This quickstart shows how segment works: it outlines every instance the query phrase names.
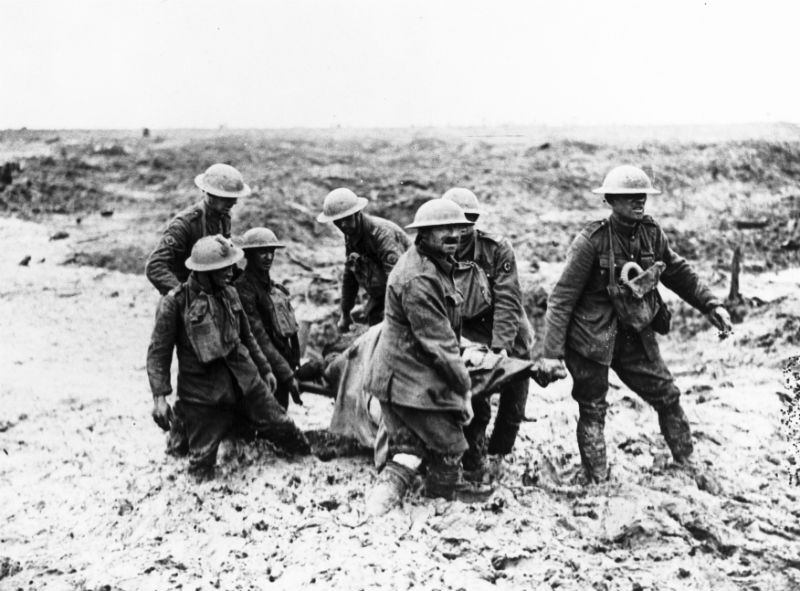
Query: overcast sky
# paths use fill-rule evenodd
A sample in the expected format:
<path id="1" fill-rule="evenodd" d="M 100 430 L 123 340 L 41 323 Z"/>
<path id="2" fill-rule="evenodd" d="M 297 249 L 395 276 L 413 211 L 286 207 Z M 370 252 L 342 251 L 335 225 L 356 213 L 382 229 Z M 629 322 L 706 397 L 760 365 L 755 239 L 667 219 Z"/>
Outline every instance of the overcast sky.
<path id="1" fill-rule="evenodd" d="M 286 1 L 114 0 L 7 0 L 0 4 L 0 41 L 3 87 L 0 97 L 0 128 L 39 128 L 288 127 L 531 124 L 535 125 L 717 123 L 800 120 L 800 76 L 798 72 L 799 2 L 723 0 L 619 1 L 608 0 L 491 2 L 352 0 Z"/>

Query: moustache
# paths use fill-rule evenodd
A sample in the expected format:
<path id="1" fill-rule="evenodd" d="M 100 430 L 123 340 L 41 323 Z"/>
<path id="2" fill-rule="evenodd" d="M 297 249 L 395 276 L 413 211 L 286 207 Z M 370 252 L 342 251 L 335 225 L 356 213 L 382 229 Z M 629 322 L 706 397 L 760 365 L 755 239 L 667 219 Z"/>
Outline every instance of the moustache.
<path id="1" fill-rule="evenodd" d="M 447 237 L 442 240 L 443 244 L 448 245 L 456 245 L 458 244 L 460 239 L 457 237 Z"/>

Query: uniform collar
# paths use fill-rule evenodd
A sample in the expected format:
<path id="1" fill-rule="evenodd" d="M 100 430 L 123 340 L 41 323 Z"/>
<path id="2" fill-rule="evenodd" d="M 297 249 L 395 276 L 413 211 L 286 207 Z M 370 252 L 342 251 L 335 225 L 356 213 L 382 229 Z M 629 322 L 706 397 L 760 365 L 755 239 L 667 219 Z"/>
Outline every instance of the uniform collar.
<path id="1" fill-rule="evenodd" d="M 641 225 L 641 221 L 633 221 L 633 222 L 625 220 L 613 213 L 610 215 L 610 220 L 613 224 L 614 231 L 623 236 L 633 236 L 639 229 Z"/>
<path id="2" fill-rule="evenodd" d="M 190 291 L 195 294 L 201 293 L 214 296 L 221 296 L 225 294 L 225 288 L 219 289 L 215 289 L 208 280 L 207 285 L 199 279 L 194 270 L 190 275 L 187 281 L 187 285 Z"/>
<path id="3" fill-rule="evenodd" d="M 455 257 L 457 261 L 471 260 L 475 259 L 477 244 L 477 228 L 471 236 L 469 242 L 462 244 L 460 243 Z"/>
<path id="4" fill-rule="evenodd" d="M 434 253 L 428 249 L 427 250 L 423 244 L 419 243 L 415 245 L 420 254 L 432 260 L 433 263 L 441 270 L 448 275 L 451 275 L 456 264 L 456 262 L 454 258 L 450 256 L 438 253 Z"/>
<path id="5" fill-rule="evenodd" d="M 230 219 L 230 213 L 221 213 L 209 207 L 205 199 L 201 202 L 201 206 L 205 215 L 207 219 L 215 222 Z"/>
<path id="6" fill-rule="evenodd" d="M 245 274 L 246 274 L 258 283 L 264 284 L 269 288 L 271 284 L 271 280 L 270 276 L 268 272 L 264 272 L 257 268 L 253 265 L 248 264 L 245 268 Z"/>

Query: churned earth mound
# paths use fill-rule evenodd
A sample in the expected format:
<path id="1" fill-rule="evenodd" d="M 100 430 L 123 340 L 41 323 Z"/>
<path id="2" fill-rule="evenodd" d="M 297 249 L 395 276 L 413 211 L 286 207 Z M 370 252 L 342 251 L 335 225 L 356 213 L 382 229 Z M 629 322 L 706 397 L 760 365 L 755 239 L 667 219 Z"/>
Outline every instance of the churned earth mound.
<path id="1" fill-rule="evenodd" d="M 130 134 L 67 134 L 61 131 L 14 144 L 20 165 L 2 194 L 6 215 L 0 219 L 3 282 L 0 291 L 0 491 L 0 589 L 27 589 L 330 589 L 792 589 L 800 586 L 800 530 L 791 432 L 782 421 L 797 397 L 782 380 L 783 359 L 798 354 L 798 277 L 791 251 L 774 242 L 791 240 L 796 145 L 752 142 L 635 148 L 553 141 L 549 147 L 486 142 L 449 136 L 348 138 L 305 134 L 165 135 L 145 141 Z M 672 467 L 653 412 L 613 378 L 607 431 L 613 477 L 609 483 L 585 489 L 573 484 L 579 464 L 574 434 L 577 411 L 566 380 L 543 389 L 533 384 L 519 441 L 496 494 L 485 504 L 472 506 L 425 499 L 416 491 L 385 518 L 366 520 L 363 500 L 376 478 L 370 458 L 290 458 L 266 444 L 225 443 L 219 479 L 199 486 L 185 475 L 185 463 L 164 455 L 164 437 L 150 419 L 151 400 L 143 364 L 158 295 L 140 273 L 143 259 L 170 213 L 198 198 L 191 178 L 217 159 L 239 165 L 258 193 L 236 207 L 235 228 L 257 223 L 272 226 L 291 240 L 274 273 L 291 287 L 307 326 L 335 309 L 342 244 L 335 231 L 312 221 L 328 188 L 362 181 L 374 210 L 407 222 L 417 203 L 455 184 L 473 185 L 488 204 L 484 226 L 513 236 L 536 309 L 535 286 L 551 286 L 571 235 L 587 220 L 606 213 L 587 191 L 618 158 L 641 163 L 639 148 L 652 157 L 671 192 L 650 204 L 666 220 L 719 295 L 726 295 L 731 244 L 745 244 L 745 269 L 740 282 L 747 309 L 732 338 L 722 341 L 703 320 L 671 299 L 677 327 L 661 344 L 679 383 L 695 436 L 697 461 L 722 484 L 720 495 L 699 489 L 692 477 Z M 304 406 L 289 407 L 293 418 L 307 430 L 326 427 L 332 408 L 331 400 L 306 393 Z M 49 192 L 48 183 L 70 170 L 69 159 L 87 160 L 95 169 L 77 169 L 74 185 L 86 200 L 65 190 Z M 699 157 L 705 153 L 728 165 L 716 178 Z M 38 189 L 30 207 L 8 195 L 25 187 Z M 680 193 L 677 171 L 685 166 L 694 188 Z M 762 223 L 762 227 L 736 227 L 736 220 Z M 739 159 L 757 172 L 742 173 Z"/>

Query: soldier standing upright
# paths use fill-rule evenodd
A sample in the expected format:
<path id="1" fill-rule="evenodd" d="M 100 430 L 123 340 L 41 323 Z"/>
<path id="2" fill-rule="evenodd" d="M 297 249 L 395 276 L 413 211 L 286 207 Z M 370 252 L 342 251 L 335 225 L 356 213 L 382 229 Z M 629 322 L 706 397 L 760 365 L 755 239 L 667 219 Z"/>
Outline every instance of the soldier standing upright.
<path id="1" fill-rule="evenodd" d="M 533 344 L 533 332 L 522 302 L 522 297 L 514 251 L 508 240 L 468 225 L 461 230 L 460 244 L 454 258 L 460 263 L 456 281 L 465 299 L 462 311 L 462 335 L 469 340 L 489 346 L 492 351 L 527 361 L 531 359 Z M 504 385 L 500 392 L 500 401 L 491 436 L 486 446 L 486 429 L 491 418 L 490 397 L 478 397 L 473 400 L 474 418 L 464 431 L 470 447 L 463 459 L 465 477 L 472 480 L 482 480 L 487 468 L 485 458 L 487 450 L 491 457 L 491 472 L 495 477 L 500 473 L 503 456 L 512 451 L 524 415 L 529 386 L 529 377 L 523 376 Z M 472 191 L 464 188 L 452 188 L 441 197 L 459 204 L 469 222 L 477 222 L 481 213 L 477 199 Z"/>
<path id="2" fill-rule="evenodd" d="M 190 472 L 202 480 L 213 477 L 218 447 L 222 439 L 234 429 L 251 431 L 253 435 L 267 438 L 293 452 L 308 453 L 309 447 L 306 439 L 273 397 L 275 382 L 270 366 L 253 337 L 236 290 L 230 284 L 234 265 L 244 255 L 229 239 L 217 235 L 202 238 L 196 243 L 186 264 L 191 271 L 189 278 L 160 299 L 147 357 L 147 372 L 154 400 L 153 419 L 163 429 L 168 431 L 173 421 L 172 410 L 165 399 L 172 391 L 170 370 L 173 354 L 177 349 L 178 370 L 175 414 L 185 432 L 184 445 L 188 446 Z"/>
<path id="3" fill-rule="evenodd" d="M 368 215 L 362 212 L 368 201 L 346 188 L 339 188 L 330 192 L 324 200 L 323 211 L 317 218 L 320 223 L 331 222 L 345 235 L 346 257 L 341 296 L 341 316 L 337 328 L 346 333 L 352 322 L 351 313 L 356 303 L 359 287 L 363 287 L 369 297 L 363 312 L 369 326 L 379 323 L 383 318 L 387 278 L 399 258 L 411 245 L 411 240 L 401 228 L 391 221 L 375 216 Z"/>
<path id="4" fill-rule="evenodd" d="M 594 193 L 603 194 L 612 211 L 610 218 L 591 223 L 574 240 L 569 249 L 565 268 L 548 299 L 543 366 L 554 374 L 563 374 L 564 362 L 574 381 L 572 395 L 579 405 L 577 439 L 584 471 L 589 481 L 598 482 L 608 478 L 604 430 L 609 366 L 624 383 L 657 411 L 661 431 L 676 463 L 692 468 L 691 459 L 693 448 L 690 426 L 680 403 L 680 392 L 660 354 L 654 330 L 668 331 L 668 317 L 656 289 L 659 280 L 692 306 L 708 316 L 713 325 L 725 333 L 731 331 L 730 319 L 726 310 L 685 260 L 672 250 L 664 232 L 652 217 L 644 214 L 647 196 L 660 193 L 641 169 L 625 165 L 612 169 Z M 643 279 L 629 286 L 639 291 L 638 299 L 622 298 L 619 282 L 624 268 L 638 270 Z"/>
<path id="5" fill-rule="evenodd" d="M 270 273 L 276 250 L 285 247 L 271 230 L 262 227 L 249 229 L 243 236 L 240 246 L 244 250 L 247 263 L 245 270 L 235 283 L 254 336 L 276 375 L 277 383 L 275 397 L 284 409 L 288 408 L 289 395 L 297 404 L 302 404 L 297 380 L 294 375 L 300 363 L 300 348 L 298 336 L 298 324 L 291 304 L 289 291 L 282 285 L 273 281 Z"/>
<path id="6" fill-rule="evenodd" d="M 414 222 L 406 228 L 419 230 L 414 245 L 404 254 L 390 274 L 386 291 L 386 307 L 383 328 L 365 379 L 364 390 L 379 400 L 389 440 L 389 461 L 383 471 L 379 485 L 390 484 L 391 480 L 407 481 L 423 458 L 427 463 L 425 494 L 432 497 L 459 498 L 466 501 L 485 498 L 492 490 L 471 486 L 462 479 L 461 457 L 468 447 L 462 428 L 472 417 L 471 382 L 467 369 L 460 356 L 459 342 L 461 297 L 452 278 L 456 262 L 452 257 L 458 245 L 459 229 L 470 224 L 459 207 L 450 201 L 434 199 L 423 204 L 416 213 Z"/>
<path id="7" fill-rule="evenodd" d="M 162 296 L 188 279 L 189 273 L 183 262 L 189 258 L 193 245 L 204 236 L 219 234 L 229 239 L 231 233 L 231 222 L 230 211 L 239 198 L 251 195 L 251 189 L 243 180 L 242 175 L 234 167 L 219 163 L 211 166 L 205 172 L 195 177 L 195 184 L 206 194 L 203 200 L 188 207 L 176 215 L 169 223 L 158 244 L 147 260 L 145 271 L 147 277 Z"/>

